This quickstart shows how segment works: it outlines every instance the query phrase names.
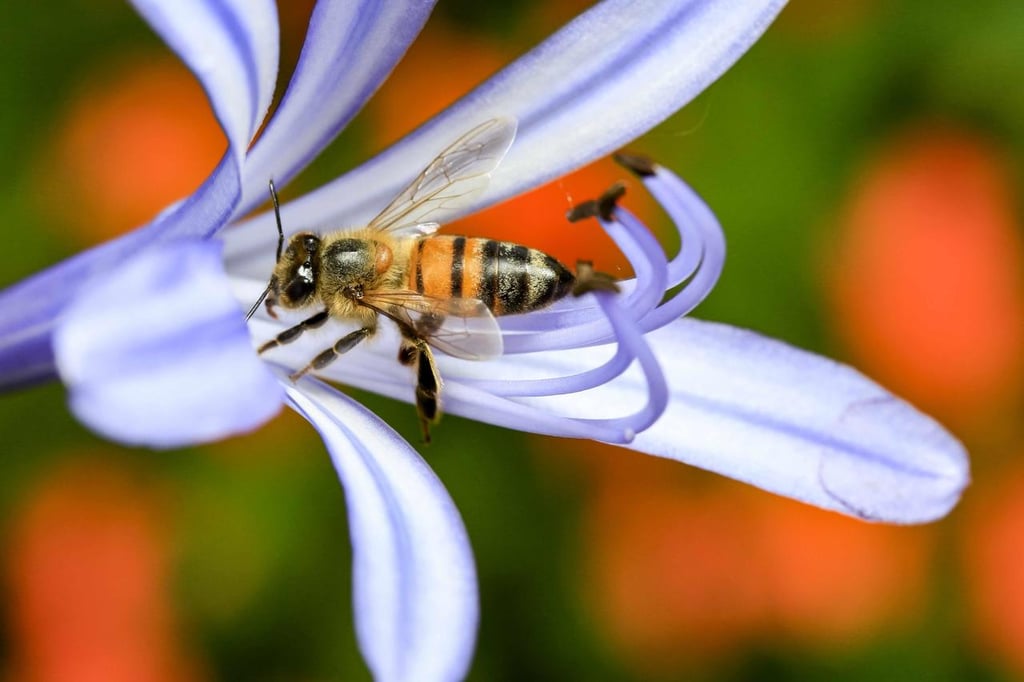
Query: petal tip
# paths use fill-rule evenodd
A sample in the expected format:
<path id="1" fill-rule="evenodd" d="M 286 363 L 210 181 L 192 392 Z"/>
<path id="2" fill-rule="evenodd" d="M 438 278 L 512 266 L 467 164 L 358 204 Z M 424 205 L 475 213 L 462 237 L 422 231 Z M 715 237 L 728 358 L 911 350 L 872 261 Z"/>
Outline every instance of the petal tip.
<path id="1" fill-rule="evenodd" d="M 821 460 L 819 479 L 824 491 L 846 511 L 866 520 L 906 524 L 928 523 L 948 515 L 970 482 L 969 459 L 964 445 L 936 422 L 900 399 L 887 395 L 854 404 L 845 412 L 842 427 L 859 439 L 859 451 L 854 457 L 831 449 Z"/>

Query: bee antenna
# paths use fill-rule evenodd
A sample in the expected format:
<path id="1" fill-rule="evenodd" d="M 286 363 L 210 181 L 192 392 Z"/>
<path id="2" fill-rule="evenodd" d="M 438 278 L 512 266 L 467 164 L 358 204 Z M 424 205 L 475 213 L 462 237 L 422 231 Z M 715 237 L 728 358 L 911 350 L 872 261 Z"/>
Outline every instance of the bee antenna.
<path id="1" fill-rule="evenodd" d="M 269 179 L 269 190 L 273 204 L 278 234 L 278 239 L 275 262 L 280 260 L 283 247 L 284 236 L 278 197 L 273 179 Z M 272 285 L 273 284 L 269 283 L 257 300 L 248 312 L 245 319 L 247 321 L 251 318 L 270 292 Z"/>
<path id="2" fill-rule="evenodd" d="M 278 196 L 276 190 L 273 179 L 269 179 L 269 189 L 274 209 L 277 228 L 279 236 L 276 253 L 276 261 L 280 261 L 283 245 L 284 237 Z"/>
<path id="3" fill-rule="evenodd" d="M 268 294 L 271 288 L 271 284 L 269 284 L 262 292 L 257 300 L 248 312 L 245 318 L 247 322 L 255 313 Z"/>

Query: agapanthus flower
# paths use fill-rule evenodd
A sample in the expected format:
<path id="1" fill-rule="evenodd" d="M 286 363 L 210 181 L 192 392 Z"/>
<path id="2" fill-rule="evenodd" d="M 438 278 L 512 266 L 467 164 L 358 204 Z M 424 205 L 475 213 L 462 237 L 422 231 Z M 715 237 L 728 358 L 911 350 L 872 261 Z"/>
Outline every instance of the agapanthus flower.
<path id="1" fill-rule="evenodd" d="M 330 322 L 318 336 L 257 357 L 254 348 L 297 320 L 243 315 L 266 284 L 278 238 L 270 213 L 239 222 L 265 200 L 268 180 L 285 185 L 348 123 L 386 77 L 426 21 L 434 3 L 424 0 L 317 2 L 297 68 L 274 115 L 257 135 L 272 99 L 278 65 L 277 16 L 271 0 L 133 0 L 138 11 L 199 78 L 228 140 L 228 150 L 209 178 L 193 195 L 170 207 L 145 227 L 70 259 L 0 294 L 0 385 L 8 388 L 59 377 L 67 386 L 72 410 L 91 428 L 122 442 L 172 448 L 255 428 L 287 403 L 320 430 L 346 491 L 354 555 L 354 597 L 359 645 L 377 679 L 460 679 L 471 662 L 478 612 L 475 571 L 466 531 L 443 485 L 411 446 L 379 418 L 318 377 L 287 378 L 352 326 Z M 528 432 L 599 440 L 700 466 L 812 504 L 867 519 L 911 524 L 940 518 L 955 504 L 968 477 L 964 448 L 936 423 L 850 368 L 742 330 L 685 317 L 709 292 L 723 268 L 724 238 L 714 215 L 675 174 L 635 157 L 626 162 L 677 225 L 681 248 L 669 259 L 644 225 L 608 197 L 589 208 L 630 260 L 635 275 L 614 292 L 592 292 L 526 315 L 500 318 L 505 354 L 486 363 L 439 356 L 445 411 Z M 676 111 L 726 70 L 762 33 L 785 4 L 782 0 L 604 0 L 379 156 L 282 209 L 287 232 L 363 225 L 405 187 L 439 150 L 479 123 L 500 116 L 518 121 L 517 137 L 486 188 L 462 213 L 494 204 L 620 148 Z M 413 378 L 395 359 L 398 335 L 384 323 L 377 339 L 360 345 L 321 373 L 325 378 L 411 402 Z"/>

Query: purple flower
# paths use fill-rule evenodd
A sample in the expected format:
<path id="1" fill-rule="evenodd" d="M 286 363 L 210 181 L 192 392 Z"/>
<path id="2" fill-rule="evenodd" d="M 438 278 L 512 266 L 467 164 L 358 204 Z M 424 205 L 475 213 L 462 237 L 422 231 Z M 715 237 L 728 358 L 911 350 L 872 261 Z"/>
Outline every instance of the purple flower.
<path id="1" fill-rule="evenodd" d="M 271 101 L 278 60 L 276 5 L 269 0 L 134 0 L 139 11 L 200 79 L 230 144 L 221 162 L 200 189 L 135 232 L 70 259 L 0 294 L 0 385 L 8 388 L 58 377 L 68 386 L 72 410 L 91 427 L 115 440 L 164 448 L 204 441 L 255 428 L 287 403 L 320 430 L 346 490 L 355 560 L 354 583 L 358 639 L 377 679 L 456 679 L 465 675 L 472 656 L 478 612 L 475 572 L 465 528 L 441 483 L 412 447 L 373 414 L 317 378 L 286 378 L 353 327 L 341 321 L 258 357 L 252 349 L 300 318 L 276 321 L 261 313 L 246 324 L 243 311 L 259 296 L 271 271 L 277 237 L 271 214 L 237 222 L 265 200 L 268 179 L 282 185 L 300 171 L 354 116 L 399 60 L 433 8 L 429 0 L 318 2 L 300 60 L 279 108 L 250 148 Z M 680 179 L 663 167 L 633 163 L 641 182 L 659 201 L 679 229 L 682 247 L 670 260 L 636 217 L 610 204 L 598 219 L 631 261 L 636 275 L 618 294 L 599 292 L 562 300 L 544 311 L 500 318 L 505 353 L 495 361 L 473 362 L 439 355 L 445 411 L 520 430 L 605 441 L 694 464 L 812 504 L 867 519 L 911 524 L 940 518 L 955 504 L 969 477 L 964 448 L 936 423 L 850 368 L 739 329 L 684 318 L 714 286 L 724 259 L 724 238 L 714 215 Z M 462 214 L 520 193 L 623 146 L 677 110 L 726 70 L 759 37 L 783 6 L 782 0 L 735 3 L 718 0 L 605 0 L 391 148 L 340 178 L 282 208 L 286 230 L 365 225 L 442 149 L 481 122 L 500 116 L 518 121 L 517 137 L 485 189 Z M 324 370 L 325 377 L 411 402 L 414 377 L 395 360 L 398 334 L 385 323 L 378 334 Z"/>

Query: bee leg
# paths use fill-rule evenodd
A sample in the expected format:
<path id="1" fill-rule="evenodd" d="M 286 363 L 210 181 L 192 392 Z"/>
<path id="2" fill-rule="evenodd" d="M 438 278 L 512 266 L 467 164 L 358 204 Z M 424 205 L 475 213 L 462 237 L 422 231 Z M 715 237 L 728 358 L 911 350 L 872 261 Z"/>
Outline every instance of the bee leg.
<path id="1" fill-rule="evenodd" d="M 403 340 L 398 352 L 398 359 L 399 363 L 405 366 L 411 366 L 416 363 L 419 353 L 419 349 L 415 342 L 407 340 Z"/>
<path id="2" fill-rule="evenodd" d="M 620 289 L 615 279 L 612 275 L 594 270 L 592 261 L 578 260 L 577 264 L 576 281 L 571 292 L 577 297 L 592 291 L 607 291 L 617 293 Z"/>
<path id="3" fill-rule="evenodd" d="M 297 339 L 305 330 L 317 328 L 324 324 L 329 318 L 328 310 L 324 310 L 292 327 L 281 332 L 273 339 L 263 344 L 259 347 L 257 352 L 261 354 L 271 349 L 291 342 Z"/>
<path id="4" fill-rule="evenodd" d="M 330 364 L 341 355 L 356 346 L 359 342 L 368 337 L 374 332 L 374 327 L 363 327 L 352 332 L 341 338 L 331 347 L 314 357 L 312 361 L 302 369 L 291 374 L 289 378 L 294 382 L 310 371 L 321 370 Z"/>
<path id="5" fill-rule="evenodd" d="M 438 421 L 440 417 L 439 402 L 439 395 L 441 380 L 432 352 L 425 342 L 418 340 L 415 344 L 417 351 L 416 358 L 417 362 L 416 366 L 417 384 L 415 392 L 417 412 L 420 420 L 424 443 L 431 443 L 430 426 Z"/>

